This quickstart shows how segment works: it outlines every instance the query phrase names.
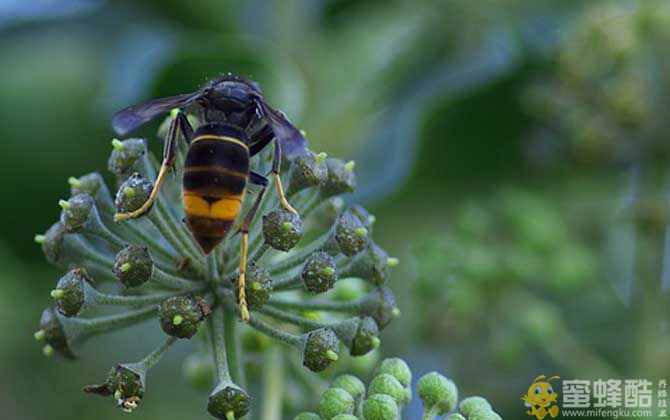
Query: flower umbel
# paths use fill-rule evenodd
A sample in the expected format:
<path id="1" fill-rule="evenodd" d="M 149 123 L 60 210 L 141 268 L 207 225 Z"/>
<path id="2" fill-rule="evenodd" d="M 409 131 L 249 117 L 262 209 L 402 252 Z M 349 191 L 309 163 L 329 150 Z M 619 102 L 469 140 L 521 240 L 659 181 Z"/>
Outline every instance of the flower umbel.
<path id="1" fill-rule="evenodd" d="M 270 185 L 249 228 L 248 237 L 236 234 L 260 190 L 249 185 L 239 216 L 225 240 L 206 257 L 185 225 L 180 176 L 187 148 L 178 147 L 174 177 L 168 177 L 151 209 L 138 219 L 115 221 L 115 213 L 131 212 L 142 206 L 151 191 L 158 168 L 143 139 L 114 140 L 108 165 L 115 177 L 117 190 L 114 195 L 97 172 L 68 180 L 72 196 L 59 202 L 62 216 L 44 235 L 35 235 L 48 261 L 68 270 L 50 293 L 54 305 L 45 309 L 35 339 L 44 343 L 43 352 L 73 358 L 80 346 L 93 336 L 136 325 L 150 318 L 165 334 L 165 340 L 140 361 L 116 365 L 101 385 L 86 386 L 84 391 L 114 398 L 124 411 L 133 411 L 150 392 L 146 385 L 147 373 L 176 341 L 200 337 L 199 353 L 190 358 L 185 373 L 191 382 L 213 385 L 207 409 L 212 416 L 228 420 L 245 416 L 255 401 L 247 392 L 243 366 L 242 335 L 254 331 L 299 351 L 304 366 L 313 371 L 322 371 L 338 360 L 344 345 L 352 356 L 362 356 L 380 345 L 379 332 L 399 313 L 392 292 L 384 286 L 390 267 L 398 263 L 371 240 L 374 217 L 360 206 L 347 207 L 339 195 L 351 192 L 355 186 L 354 164 L 311 152 L 282 162 L 281 177 L 290 206 L 286 206 L 276 188 Z M 366 280 L 366 289 L 347 300 L 336 300 L 322 295 L 330 289 L 338 290 L 338 280 L 350 277 Z M 251 159 L 252 168 L 260 174 L 271 170 L 272 147 Z M 363 388 L 339 403 L 352 409 L 362 399 Z M 390 392 L 402 382 L 387 381 L 377 386 Z M 98 315 L 103 306 L 116 310 L 112 315 Z M 361 384 L 341 380 L 350 392 Z M 243 257 L 247 262 L 242 282 L 239 267 Z M 247 256 L 240 251 L 240 241 L 248 241 Z M 254 337 L 254 342 L 264 348 L 269 346 Z M 241 309 L 241 297 L 247 305 Z M 396 392 L 398 402 L 404 397 Z"/>

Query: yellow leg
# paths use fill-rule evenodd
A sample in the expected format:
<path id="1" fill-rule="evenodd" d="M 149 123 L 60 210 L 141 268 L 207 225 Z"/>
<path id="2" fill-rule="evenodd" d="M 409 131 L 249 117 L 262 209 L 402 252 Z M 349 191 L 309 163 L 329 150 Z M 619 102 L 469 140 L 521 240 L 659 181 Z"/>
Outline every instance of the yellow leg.
<path id="1" fill-rule="evenodd" d="M 298 213 L 290 204 L 286 198 L 285 195 L 281 180 L 279 174 L 274 174 L 275 181 L 279 196 L 280 199 L 283 207 L 288 211 L 292 213 L 297 215 Z"/>
<path id="2" fill-rule="evenodd" d="M 241 318 L 246 323 L 249 319 L 249 314 L 247 306 L 245 284 L 245 280 L 247 257 L 248 233 L 244 232 L 246 233 L 242 233 L 241 240 L 241 251 L 239 271 L 238 290 L 239 288 L 238 296 Z"/>
<path id="3" fill-rule="evenodd" d="M 156 199 L 158 195 L 160 189 L 169 171 L 170 166 L 163 162 L 153 188 L 149 197 L 141 207 L 134 211 L 126 213 L 118 213 L 113 216 L 116 221 L 124 220 L 132 218 L 136 218 L 144 214 L 151 206 Z"/>

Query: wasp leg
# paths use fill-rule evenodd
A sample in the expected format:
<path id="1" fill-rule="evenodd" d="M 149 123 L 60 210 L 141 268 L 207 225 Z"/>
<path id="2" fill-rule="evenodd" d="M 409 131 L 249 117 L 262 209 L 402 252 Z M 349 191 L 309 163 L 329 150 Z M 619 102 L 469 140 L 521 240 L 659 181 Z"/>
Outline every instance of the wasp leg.
<path id="1" fill-rule="evenodd" d="M 238 297 L 241 319 L 246 323 L 249 319 L 249 313 L 247 305 L 245 284 L 246 276 L 246 270 L 248 250 L 248 240 L 249 228 L 255 216 L 266 191 L 267 181 L 263 176 L 252 172 L 250 178 L 250 182 L 257 183 L 262 187 L 251 208 L 248 212 L 239 230 L 241 234 L 241 247 L 238 283 Z"/>
<path id="2" fill-rule="evenodd" d="M 194 132 L 185 115 L 180 110 L 172 121 L 166 136 L 163 155 L 163 161 L 153 188 L 149 197 L 140 208 L 134 211 L 126 213 L 118 213 L 113 216 L 116 221 L 139 217 L 149 210 L 156 198 L 169 172 L 172 168 L 176 159 L 176 149 L 180 131 L 182 133 L 186 142 L 189 144 Z"/>
<path id="3" fill-rule="evenodd" d="M 297 215 L 298 213 L 290 204 L 286 198 L 280 176 L 281 153 L 281 149 L 280 142 L 275 138 L 275 144 L 272 167 L 272 171 L 275 181 L 276 186 L 282 206 L 288 211 L 292 213 Z"/>

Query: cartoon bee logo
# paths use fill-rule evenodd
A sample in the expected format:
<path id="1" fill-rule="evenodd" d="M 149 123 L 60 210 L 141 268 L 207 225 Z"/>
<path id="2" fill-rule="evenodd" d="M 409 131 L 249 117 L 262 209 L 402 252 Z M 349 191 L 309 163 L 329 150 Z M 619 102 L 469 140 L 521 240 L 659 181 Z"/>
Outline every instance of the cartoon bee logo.
<path id="1" fill-rule="evenodd" d="M 528 389 L 527 393 L 521 398 L 529 409 L 526 413 L 540 420 L 544 419 L 548 414 L 553 418 L 557 417 L 560 408 L 556 405 L 558 394 L 553 389 L 550 382 L 555 379 L 560 379 L 560 376 L 553 376 L 545 381 L 546 375 L 539 375 L 532 383 Z"/>

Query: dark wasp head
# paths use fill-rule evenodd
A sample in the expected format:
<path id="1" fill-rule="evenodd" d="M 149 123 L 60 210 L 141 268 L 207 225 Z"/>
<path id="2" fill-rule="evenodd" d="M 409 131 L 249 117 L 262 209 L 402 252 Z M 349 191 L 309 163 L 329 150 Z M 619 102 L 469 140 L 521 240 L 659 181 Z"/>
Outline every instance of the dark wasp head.
<path id="1" fill-rule="evenodd" d="M 262 93 L 258 84 L 235 75 L 228 74 L 208 83 L 202 90 L 201 97 L 196 101 L 205 107 L 211 107 L 224 112 L 234 112 L 243 111 L 250 108 L 258 100 L 262 100 Z"/>

